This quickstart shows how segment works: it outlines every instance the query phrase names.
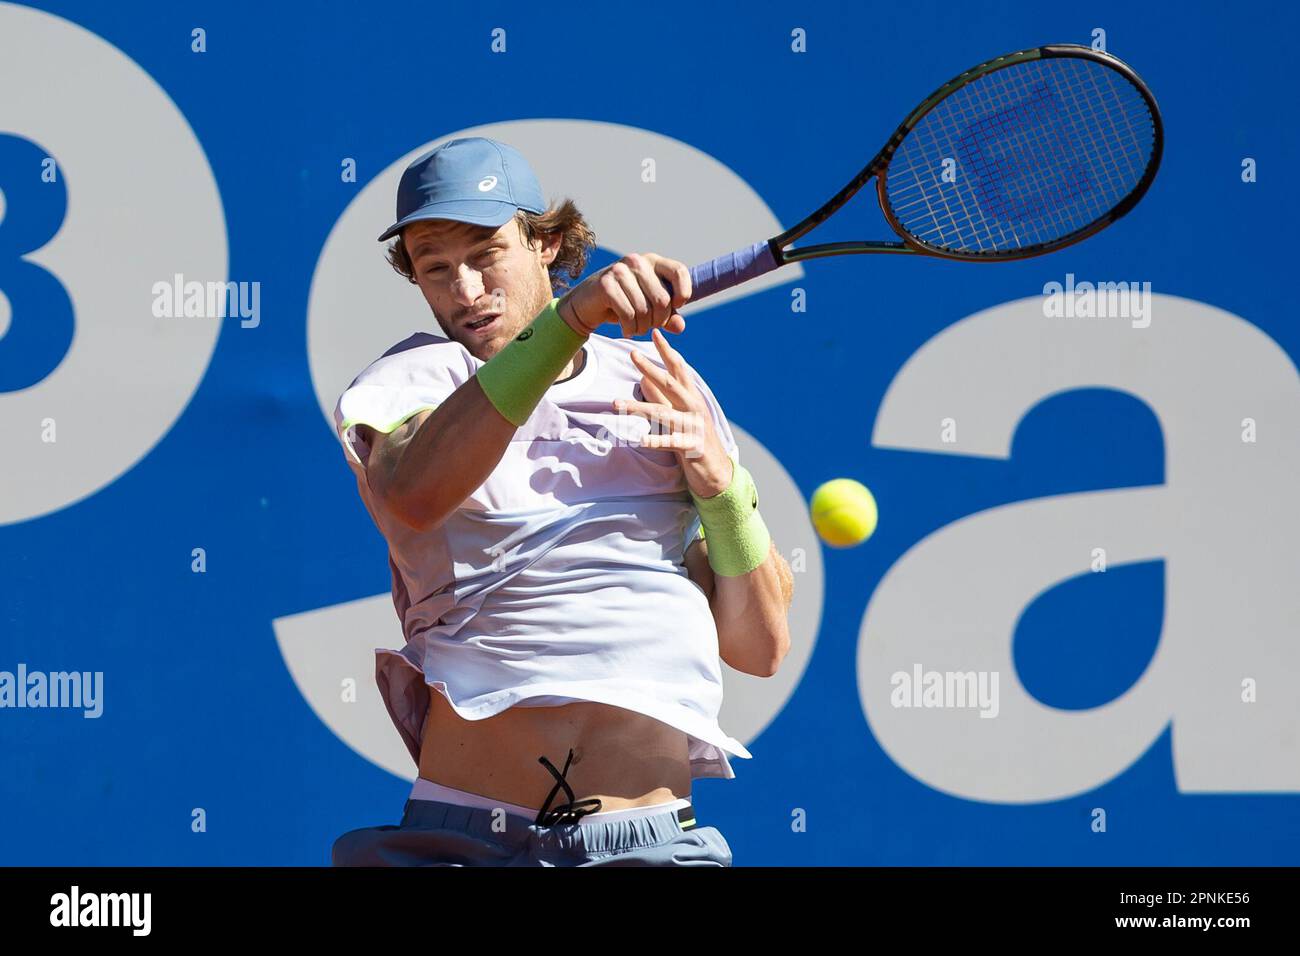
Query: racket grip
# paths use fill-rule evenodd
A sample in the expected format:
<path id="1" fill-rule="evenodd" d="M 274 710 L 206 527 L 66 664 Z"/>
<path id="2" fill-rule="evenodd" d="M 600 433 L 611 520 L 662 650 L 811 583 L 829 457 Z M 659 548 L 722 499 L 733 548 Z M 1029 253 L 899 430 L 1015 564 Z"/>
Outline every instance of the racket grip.
<path id="1" fill-rule="evenodd" d="M 697 301 L 715 293 L 735 286 L 777 268 L 779 264 L 774 257 L 769 242 L 765 240 L 690 268 L 692 288 L 691 302 Z M 671 283 L 661 277 L 661 281 L 672 295 L 673 289 Z"/>

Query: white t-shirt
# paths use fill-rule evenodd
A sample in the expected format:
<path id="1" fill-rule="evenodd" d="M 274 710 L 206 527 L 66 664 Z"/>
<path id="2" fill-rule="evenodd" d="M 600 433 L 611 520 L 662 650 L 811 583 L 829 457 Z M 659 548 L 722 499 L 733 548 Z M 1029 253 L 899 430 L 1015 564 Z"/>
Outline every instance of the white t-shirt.
<path id="1" fill-rule="evenodd" d="M 552 706 L 577 700 L 602 702 L 646 714 L 689 734 L 691 777 L 735 777 L 727 756 L 753 756 L 717 724 L 723 690 L 716 628 L 705 593 L 689 577 L 682 560 L 700 522 L 680 464 L 672 450 L 644 448 L 633 442 L 652 430 L 647 419 L 616 413 L 614 398 L 645 399 L 629 352 L 634 348 L 663 368 L 654 343 L 592 334 L 583 345 L 587 360 L 577 374 L 551 386 L 487 480 L 437 529 L 419 533 L 375 505 L 363 471 L 369 449 L 352 426 L 363 423 L 387 434 L 421 410 L 438 406 L 484 364 L 456 341 L 416 332 L 362 371 L 340 398 L 335 410 L 336 427 L 368 512 L 388 543 L 393 599 L 407 643 L 400 651 L 377 648 L 376 680 L 391 717 L 417 765 L 431 686 L 444 695 L 461 718 L 483 719 L 515 706 Z M 736 441 L 718 403 L 698 373 L 691 369 L 724 447 L 738 461 Z M 441 467 L 456 468 L 454 454 Z"/>

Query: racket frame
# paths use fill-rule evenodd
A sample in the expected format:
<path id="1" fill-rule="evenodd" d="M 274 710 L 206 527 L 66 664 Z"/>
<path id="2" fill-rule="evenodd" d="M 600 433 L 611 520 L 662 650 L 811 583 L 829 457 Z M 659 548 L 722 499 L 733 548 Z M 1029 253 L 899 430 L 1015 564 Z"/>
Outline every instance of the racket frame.
<path id="1" fill-rule="evenodd" d="M 1140 201 L 1156 175 L 1163 152 L 1163 122 L 1154 96 L 1144 82 L 1126 63 L 1111 55 L 1086 46 L 1070 44 L 1053 44 L 1009 53 L 971 68 L 935 90 L 901 123 L 877 155 L 837 193 L 799 223 L 768 241 L 769 250 L 778 265 L 835 255 L 880 253 L 917 254 L 963 261 L 1012 261 L 1043 255 L 1080 242 L 1121 218 Z M 1011 250 L 956 251 L 933 245 L 909 233 L 899 222 L 889 202 L 885 186 L 885 174 L 897 148 L 918 123 L 945 98 L 975 80 L 1018 63 L 1047 58 L 1088 58 L 1118 72 L 1137 89 L 1149 110 L 1153 127 L 1152 153 L 1142 176 L 1131 192 L 1104 215 L 1073 232 L 1046 243 L 1039 243 Z M 793 250 L 785 247 L 826 221 L 871 179 L 876 178 L 876 194 L 881 211 L 890 227 L 903 241 L 848 241 L 824 243 Z"/>

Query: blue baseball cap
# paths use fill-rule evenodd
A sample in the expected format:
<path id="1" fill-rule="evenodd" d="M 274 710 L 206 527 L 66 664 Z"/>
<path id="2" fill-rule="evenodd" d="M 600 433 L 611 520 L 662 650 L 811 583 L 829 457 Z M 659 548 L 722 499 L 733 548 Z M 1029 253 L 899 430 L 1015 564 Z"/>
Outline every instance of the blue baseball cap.
<path id="1" fill-rule="evenodd" d="M 396 206 L 397 221 L 378 238 L 381 242 L 389 239 L 410 223 L 423 220 L 446 219 L 486 226 L 500 227 L 521 209 L 540 214 L 546 209 L 539 182 L 523 155 L 507 144 L 483 137 L 469 137 L 449 141 L 418 157 L 403 172 L 398 188 Z"/>

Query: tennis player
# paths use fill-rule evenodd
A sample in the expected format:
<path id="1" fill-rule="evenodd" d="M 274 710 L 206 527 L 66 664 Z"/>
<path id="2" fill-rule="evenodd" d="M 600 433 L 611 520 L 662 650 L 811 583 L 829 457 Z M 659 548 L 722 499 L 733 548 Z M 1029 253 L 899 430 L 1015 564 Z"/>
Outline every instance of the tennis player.
<path id="1" fill-rule="evenodd" d="M 396 222 L 382 234 L 392 266 L 422 291 L 444 335 L 413 333 L 364 369 L 338 400 L 336 426 L 364 504 L 388 544 L 393 600 L 407 639 L 403 650 L 377 649 L 376 680 L 389 712 L 419 770 L 399 825 L 355 829 L 334 841 L 333 865 L 732 865 L 732 851 L 716 827 L 697 825 L 690 799 L 695 777 L 734 778 L 729 758 L 752 756 L 717 723 L 723 694 L 720 660 L 745 673 L 770 677 L 787 652 L 792 579 L 759 514 L 757 491 L 713 392 L 660 331 L 681 332 L 692 285 L 684 264 L 655 254 L 628 255 L 555 298 L 583 272 L 594 237 L 571 201 L 546 208 L 539 183 L 522 155 L 502 142 L 478 137 L 453 140 L 414 160 L 399 181 Z M 622 339 L 596 333 L 606 323 L 621 326 Z"/>

